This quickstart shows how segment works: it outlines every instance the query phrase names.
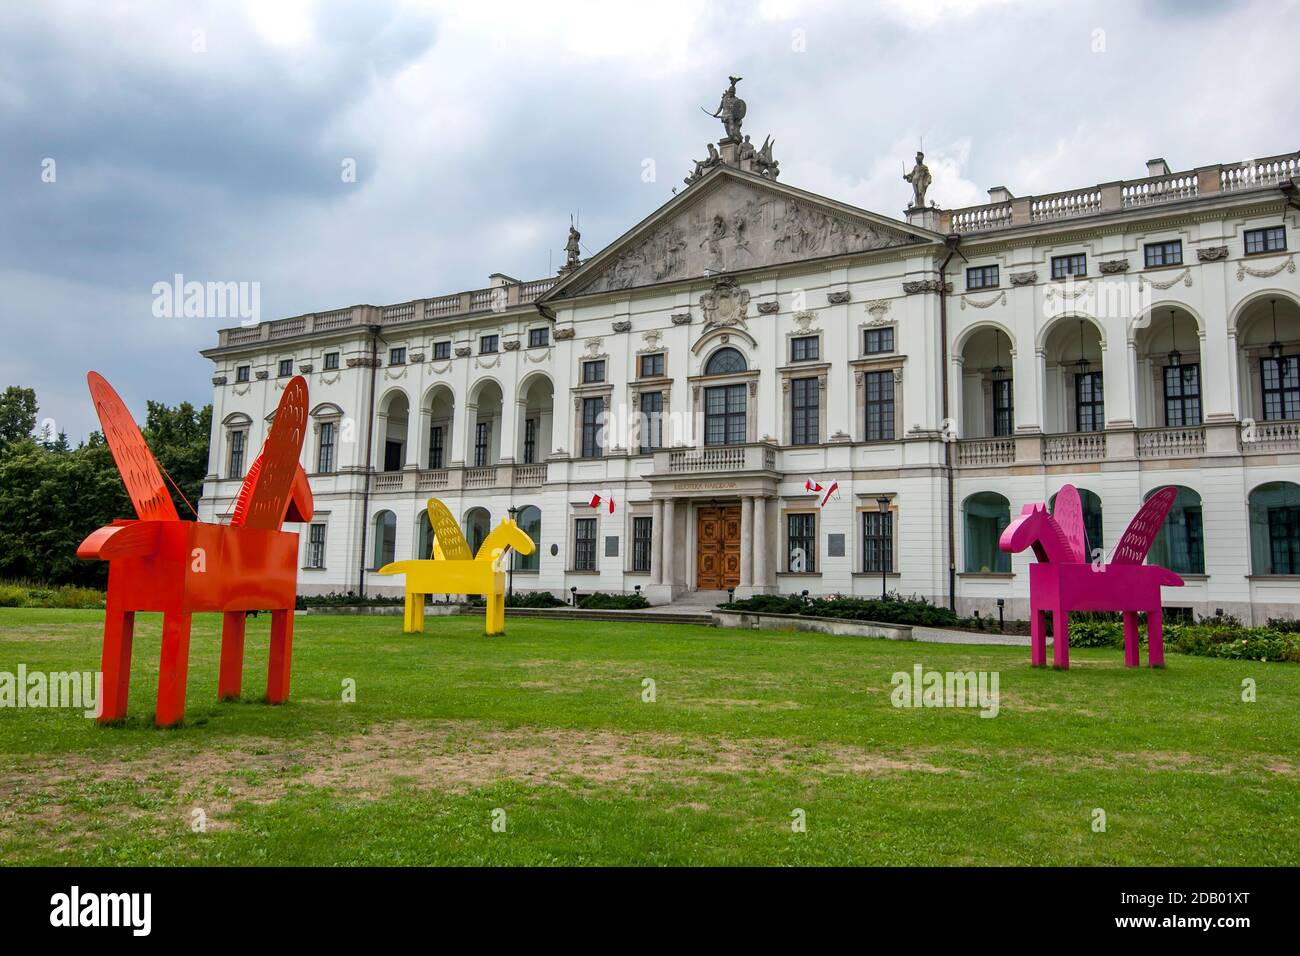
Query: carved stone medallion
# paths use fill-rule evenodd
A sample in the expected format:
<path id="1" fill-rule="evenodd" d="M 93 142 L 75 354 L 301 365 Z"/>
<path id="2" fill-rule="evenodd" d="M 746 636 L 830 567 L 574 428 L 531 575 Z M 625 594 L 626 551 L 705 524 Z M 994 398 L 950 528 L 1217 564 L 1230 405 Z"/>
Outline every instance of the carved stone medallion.
<path id="1" fill-rule="evenodd" d="M 702 295 L 699 302 L 705 318 L 704 330 L 721 326 L 737 326 L 746 329 L 747 307 L 750 296 L 748 291 L 740 287 L 733 277 L 723 277 L 716 280 L 712 290 Z"/>

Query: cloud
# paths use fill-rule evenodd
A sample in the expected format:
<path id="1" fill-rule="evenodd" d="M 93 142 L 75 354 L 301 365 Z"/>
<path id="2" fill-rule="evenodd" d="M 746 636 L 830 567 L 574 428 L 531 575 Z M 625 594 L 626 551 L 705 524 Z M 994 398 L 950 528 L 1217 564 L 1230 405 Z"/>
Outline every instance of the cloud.
<path id="1" fill-rule="evenodd" d="M 95 425 L 82 378 L 91 366 L 107 374 L 142 415 L 144 399 L 209 401 L 211 367 L 196 351 L 214 342 L 218 321 L 154 319 L 150 287 L 179 273 L 197 280 L 260 282 L 266 319 L 364 302 L 382 304 L 483 286 L 493 271 L 527 279 L 549 274 L 559 261 L 570 215 L 580 216 L 584 245 L 594 252 L 661 205 L 721 128 L 699 110 L 714 107 L 729 74 L 743 76 L 747 133 L 774 136 L 785 182 L 899 218 L 911 194 L 901 172 L 922 139 L 934 179 L 929 195 L 946 207 L 979 203 L 994 184 L 1024 195 L 1143 175 L 1145 159 L 1163 154 L 1177 169 L 1297 148 L 1288 131 L 1300 127 L 1292 60 L 1278 5 L 1072 4 L 978 0 L 838 4 L 820 0 L 764 0 L 759 4 L 412 2 L 393 0 L 88 4 L 0 5 L 0 330 L 0 383 L 36 386 L 43 410 L 79 438 Z M 1214 76 L 1250 79 L 1219 83 L 1206 74 L 1206 49 L 1213 48 Z M 57 161 L 57 182 L 40 181 L 45 158 Z M 355 163 L 356 183 L 340 176 L 347 161 Z"/>

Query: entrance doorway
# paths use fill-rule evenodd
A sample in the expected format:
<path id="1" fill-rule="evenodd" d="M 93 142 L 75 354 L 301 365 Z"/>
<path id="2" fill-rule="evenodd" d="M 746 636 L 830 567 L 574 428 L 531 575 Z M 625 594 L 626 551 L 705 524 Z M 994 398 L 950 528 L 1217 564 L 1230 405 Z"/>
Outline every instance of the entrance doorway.
<path id="1" fill-rule="evenodd" d="M 697 529 L 697 589 L 702 590 L 724 590 L 738 586 L 740 578 L 741 510 L 739 506 L 703 507 L 698 510 Z"/>

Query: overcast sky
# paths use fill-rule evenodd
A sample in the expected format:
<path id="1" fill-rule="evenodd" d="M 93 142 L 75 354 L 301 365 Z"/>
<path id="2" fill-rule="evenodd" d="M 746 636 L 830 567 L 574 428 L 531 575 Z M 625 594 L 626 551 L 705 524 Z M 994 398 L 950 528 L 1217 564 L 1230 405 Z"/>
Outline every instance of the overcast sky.
<path id="1" fill-rule="evenodd" d="M 107 375 L 141 419 L 145 400 L 210 402 L 212 365 L 198 355 L 231 320 L 154 317 L 153 285 L 180 272 L 187 280 L 258 283 L 263 320 L 365 302 L 381 304 L 485 286 L 490 272 L 537 279 L 559 266 L 570 214 L 579 215 L 585 253 L 594 253 L 664 202 L 721 127 L 698 108 L 714 109 L 729 74 L 742 75 L 746 133 L 774 136 L 784 182 L 899 218 L 910 194 L 900 175 L 922 138 L 935 181 L 929 196 L 947 208 L 981 202 L 992 184 L 1024 195 L 1143 175 L 1145 159 L 1163 155 L 1176 170 L 1300 149 L 1300 71 L 1293 52 L 1300 11 L 1295 2 L 1010 2 L 1006 0 L 901 0 L 895 3 L 764 2 L 404 3 L 393 0 L 23 3 L 3 0 L 0 19 L 0 383 L 34 386 L 44 416 L 78 440 L 96 425 L 83 377 L 91 367 Z M 355 162 L 355 182 L 343 181 L 348 160 Z"/>

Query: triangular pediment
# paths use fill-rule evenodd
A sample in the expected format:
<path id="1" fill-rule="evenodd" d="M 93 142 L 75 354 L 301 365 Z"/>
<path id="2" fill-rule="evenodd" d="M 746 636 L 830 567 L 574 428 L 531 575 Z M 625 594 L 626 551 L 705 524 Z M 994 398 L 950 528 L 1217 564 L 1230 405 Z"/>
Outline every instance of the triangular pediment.
<path id="1" fill-rule="evenodd" d="M 717 168 L 564 278 L 544 297 L 547 301 L 620 290 L 914 244 L 943 242 L 938 234 L 724 166 Z"/>

